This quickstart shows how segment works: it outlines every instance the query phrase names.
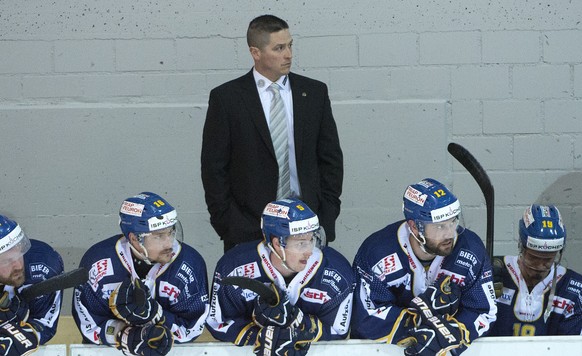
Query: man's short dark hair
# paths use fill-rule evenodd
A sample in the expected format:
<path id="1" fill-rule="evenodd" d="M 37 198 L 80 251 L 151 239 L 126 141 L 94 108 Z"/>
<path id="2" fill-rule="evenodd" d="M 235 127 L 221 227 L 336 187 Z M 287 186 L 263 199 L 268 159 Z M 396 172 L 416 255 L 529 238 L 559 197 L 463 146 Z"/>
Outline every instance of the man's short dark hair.
<path id="1" fill-rule="evenodd" d="M 256 47 L 260 49 L 267 45 L 269 42 L 269 38 L 270 34 L 284 30 L 289 28 L 287 22 L 273 15 L 264 15 L 257 17 L 250 22 L 247 32 L 247 43 L 249 47 Z"/>

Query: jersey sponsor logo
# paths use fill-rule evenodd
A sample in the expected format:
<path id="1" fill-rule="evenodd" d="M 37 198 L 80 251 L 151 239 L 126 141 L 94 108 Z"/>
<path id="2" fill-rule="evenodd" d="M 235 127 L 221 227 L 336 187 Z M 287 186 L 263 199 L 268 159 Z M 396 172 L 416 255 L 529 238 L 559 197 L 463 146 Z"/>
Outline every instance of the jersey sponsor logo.
<path id="1" fill-rule="evenodd" d="M 319 264 L 319 260 L 316 260 L 310 267 L 305 274 L 303 278 L 300 282 L 301 285 L 305 283 L 305 282 L 308 278 L 313 272 Z"/>
<path id="2" fill-rule="evenodd" d="M 321 281 L 322 284 L 324 284 L 328 285 L 338 293 L 340 293 L 341 290 L 339 284 L 342 280 L 342 278 L 340 274 L 335 270 L 331 269 L 324 269 L 323 274 Z"/>
<path id="3" fill-rule="evenodd" d="M 456 273 L 452 272 L 448 270 L 442 269 L 439 273 L 436 279 L 437 279 L 444 275 L 447 275 L 451 277 L 450 280 L 455 283 L 461 287 L 465 285 L 465 282 L 466 276 Z"/>
<path id="4" fill-rule="evenodd" d="M 110 258 L 105 258 L 107 259 L 102 259 L 94 263 L 93 264 L 89 272 L 89 282 L 94 292 L 96 292 L 99 286 L 99 282 L 105 277 L 108 276 L 113 275 L 113 271 L 112 262 Z"/>
<path id="5" fill-rule="evenodd" d="M 578 295 L 582 294 L 581 292 L 582 288 L 582 283 L 578 281 L 574 280 L 570 280 L 568 284 L 567 290 L 577 295 Z"/>
<path id="6" fill-rule="evenodd" d="M 165 281 L 161 281 L 159 285 L 159 296 L 162 298 L 168 298 L 170 305 L 172 305 L 176 303 L 181 293 L 181 290 L 177 287 Z"/>
<path id="7" fill-rule="evenodd" d="M 359 266 L 357 266 L 357 271 L 360 276 L 366 279 L 370 282 L 372 282 L 373 278 L 372 276 L 365 271 Z"/>
<path id="8" fill-rule="evenodd" d="M 111 294 L 121 283 L 122 282 L 115 282 L 117 283 L 113 283 L 103 284 L 101 288 L 102 296 L 103 299 L 109 300 L 109 298 Z"/>
<path id="9" fill-rule="evenodd" d="M 511 304 L 515 294 L 515 291 L 516 290 L 504 287 L 502 289 L 502 293 L 498 299 L 497 298 L 497 303 L 505 304 L 506 305 L 511 306 Z"/>
<path id="10" fill-rule="evenodd" d="M 136 203 L 125 201 L 124 201 L 120 209 L 120 212 L 124 214 L 139 217 L 141 217 L 143 213 L 144 206 L 145 205 Z"/>
<path id="11" fill-rule="evenodd" d="M 176 272 L 176 277 L 186 284 L 194 283 L 196 280 L 194 273 L 194 269 L 186 262 L 182 262 L 182 263 L 177 273 Z"/>
<path id="12" fill-rule="evenodd" d="M 427 195 L 423 194 L 419 191 L 410 186 L 409 186 L 405 192 L 404 197 L 406 199 L 420 206 L 424 206 L 425 201 L 426 203 Z"/>
<path id="13" fill-rule="evenodd" d="M 285 218 L 288 218 L 289 207 L 277 204 L 269 203 L 265 208 L 263 212 L 263 214 L 270 216 Z"/>
<path id="14" fill-rule="evenodd" d="M 351 295 L 345 299 L 337 310 L 341 310 L 341 313 L 338 314 L 334 322 L 334 328 L 332 329 L 338 330 L 341 335 L 347 332 L 349 328 L 349 324 L 352 306 L 352 297 Z"/>
<path id="15" fill-rule="evenodd" d="M 248 278 L 255 279 L 261 276 L 260 270 L 258 265 L 256 261 L 251 263 L 247 264 L 236 267 L 228 276 L 237 276 L 246 277 Z"/>
<path id="16" fill-rule="evenodd" d="M 29 264 L 29 270 L 31 273 L 31 279 L 34 281 L 41 281 L 47 279 L 51 269 L 46 264 L 39 262 L 40 263 L 35 263 Z"/>
<path id="17" fill-rule="evenodd" d="M 559 314 L 562 314 L 567 318 L 574 314 L 574 302 L 568 299 L 560 297 L 561 296 L 556 296 L 553 301 L 553 305 L 554 309 L 553 311 Z"/>
<path id="18" fill-rule="evenodd" d="M 274 268 L 269 260 L 265 254 L 261 254 L 261 259 L 263 263 L 266 267 L 271 276 L 272 281 L 276 281 L 278 278 L 276 273 L 275 272 Z"/>
<path id="19" fill-rule="evenodd" d="M 302 293 L 300 298 L 310 302 L 319 304 L 323 304 L 327 302 L 331 299 L 326 291 L 310 288 L 305 288 Z"/>
<path id="20" fill-rule="evenodd" d="M 384 281 L 387 275 L 388 275 L 402 269 L 402 265 L 396 253 L 395 253 L 381 259 L 378 263 L 371 268 L 374 274 L 380 281 Z"/>

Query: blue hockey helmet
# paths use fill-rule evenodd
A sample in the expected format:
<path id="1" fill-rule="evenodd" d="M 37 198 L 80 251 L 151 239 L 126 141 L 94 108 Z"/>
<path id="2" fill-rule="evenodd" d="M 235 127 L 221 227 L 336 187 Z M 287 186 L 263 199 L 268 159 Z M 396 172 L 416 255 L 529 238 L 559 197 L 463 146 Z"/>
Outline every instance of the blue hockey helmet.
<path id="1" fill-rule="evenodd" d="M 460 203 L 456 196 L 452 193 L 441 183 L 431 178 L 426 178 L 415 184 L 408 186 L 404 193 L 403 200 L 403 212 L 406 219 L 421 222 L 435 223 L 445 221 L 457 216 L 461 213 Z"/>
<path id="2" fill-rule="evenodd" d="M 177 213 L 173 206 L 168 203 L 165 199 L 154 193 L 148 192 L 143 192 L 135 196 L 126 199 L 122 204 L 119 212 L 120 220 L 120 226 L 123 233 L 128 238 L 130 231 L 138 235 L 163 229 L 174 226 L 178 223 Z"/>
<path id="3" fill-rule="evenodd" d="M 325 245 L 325 233 L 323 229 L 319 224 L 319 220 L 317 216 L 305 203 L 298 199 L 292 198 L 290 199 L 284 199 L 268 203 L 264 209 L 261 219 L 261 226 L 264 237 L 267 243 L 271 245 L 273 237 L 278 237 L 282 246 L 285 247 L 287 238 L 297 235 L 312 232 L 314 233 L 314 242 L 320 245 Z"/>
<path id="4" fill-rule="evenodd" d="M 9 263 L 17 258 L 19 258 L 27 252 L 30 248 L 31 244 L 29 239 L 16 222 L 1 215 L 0 216 L 0 263 Z"/>
<path id="5" fill-rule="evenodd" d="M 519 233 L 521 246 L 532 250 L 544 252 L 556 252 L 560 251 L 564 248 L 566 241 L 566 230 L 560 212 L 555 206 L 551 205 L 546 206 L 542 205 L 534 204 L 525 209 L 522 219 L 519 220 Z"/>

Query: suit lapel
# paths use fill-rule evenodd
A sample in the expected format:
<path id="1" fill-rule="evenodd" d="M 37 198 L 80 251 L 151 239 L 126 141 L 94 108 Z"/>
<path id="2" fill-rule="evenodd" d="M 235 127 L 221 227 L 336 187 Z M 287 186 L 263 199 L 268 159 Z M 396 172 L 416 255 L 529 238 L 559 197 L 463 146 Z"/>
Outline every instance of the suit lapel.
<path id="1" fill-rule="evenodd" d="M 275 153 L 269 130 L 256 85 L 254 81 L 252 70 L 244 76 L 243 75 L 241 84 L 238 89 L 239 94 L 249 114 L 251 120 L 257 129 L 264 143 L 268 148 L 276 161 Z"/>

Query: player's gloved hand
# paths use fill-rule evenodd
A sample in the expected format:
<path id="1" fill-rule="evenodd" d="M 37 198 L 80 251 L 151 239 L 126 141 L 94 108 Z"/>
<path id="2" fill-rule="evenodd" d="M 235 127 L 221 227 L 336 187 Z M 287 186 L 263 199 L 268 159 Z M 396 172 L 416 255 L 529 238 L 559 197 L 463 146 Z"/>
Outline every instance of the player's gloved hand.
<path id="1" fill-rule="evenodd" d="M 254 301 L 253 319 L 260 327 L 271 326 L 288 327 L 299 318 L 302 318 L 302 311 L 291 304 L 285 292 L 272 283 L 270 287 L 276 296 L 276 302 L 272 305 L 270 304 L 258 294 Z"/>
<path id="2" fill-rule="evenodd" d="M 163 311 L 158 302 L 151 297 L 148 287 L 143 284 L 138 278 L 133 281 L 128 279 L 121 283 L 111 294 L 109 300 L 109 304 L 110 308 L 115 315 L 129 324 L 134 325 L 156 324 L 160 321 L 163 315 Z"/>
<path id="3" fill-rule="evenodd" d="M 154 325 L 150 324 L 145 326 L 129 326 L 122 330 L 117 337 L 118 343 L 117 349 L 121 350 L 126 355 L 134 355 L 151 356 L 166 355 L 171 349 L 173 345 L 173 336 L 170 330 L 163 325 Z"/>
<path id="4" fill-rule="evenodd" d="M 428 318 L 422 318 L 421 324 L 417 327 L 410 329 L 408 333 L 409 336 L 399 341 L 397 344 L 405 348 L 404 354 L 408 356 L 413 355 L 429 356 L 436 355 L 445 355 L 447 351 L 469 344 L 468 336 L 468 332 L 465 326 L 452 317 L 447 318 L 434 315 Z"/>
<path id="5" fill-rule="evenodd" d="M 23 322 L 5 322 L 0 328 L 0 351 L 5 356 L 14 356 L 29 355 L 35 352 L 39 345 L 39 337 L 37 333 L 30 324 Z"/>
<path id="6" fill-rule="evenodd" d="M 492 260 L 493 278 L 493 282 L 496 298 L 498 298 L 502 295 L 503 285 L 503 276 L 505 272 L 506 268 L 505 264 L 502 257 L 498 256 L 494 256 Z"/>
<path id="7" fill-rule="evenodd" d="M 425 291 L 418 296 L 431 310 L 432 314 L 439 315 L 446 315 L 453 316 L 457 312 L 460 300 L 461 293 L 460 288 L 456 283 L 450 281 L 450 276 L 446 275 L 443 275 L 436 280 L 433 285 L 429 286 Z M 410 307 L 415 309 L 419 312 L 421 312 L 421 306 L 414 302 L 418 298 L 414 298 L 410 303 Z"/>
<path id="8" fill-rule="evenodd" d="M 306 355 L 310 347 L 311 343 L 316 341 L 321 337 L 322 323 L 315 317 L 310 315 L 305 317 L 302 321 L 297 320 L 300 324 L 291 326 L 287 328 L 283 328 L 275 326 L 271 326 L 263 327 L 257 336 L 253 351 L 257 355 L 301 356 Z"/>
<path id="9" fill-rule="evenodd" d="M 9 294 L 6 290 L 0 297 L 0 325 L 6 322 L 12 322 L 17 323 L 22 322 L 26 322 L 28 318 L 29 314 L 29 307 L 27 302 L 23 299 L 21 299 L 17 292 L 12 299 L 9 299 Z"/>

